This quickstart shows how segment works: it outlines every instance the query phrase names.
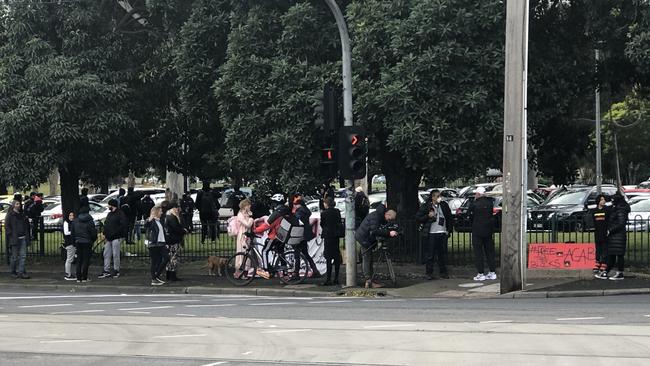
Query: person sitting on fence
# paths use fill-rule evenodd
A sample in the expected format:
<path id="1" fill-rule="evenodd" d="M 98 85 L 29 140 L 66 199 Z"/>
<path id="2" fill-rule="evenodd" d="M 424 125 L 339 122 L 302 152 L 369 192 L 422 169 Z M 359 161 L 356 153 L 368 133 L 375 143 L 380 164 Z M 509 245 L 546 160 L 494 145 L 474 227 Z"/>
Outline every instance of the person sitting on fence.
<path id="1" fill-rule="evenodd" d="M 373 258 L 372 248 L 377 242 L 378 238 L 383 237 L 396 237 L 399 233 L 393 230 L 389 231 L 381 230 L 380 227 L 388 222 L 396 219 L 396 212 L 393 210 L 387 210 L 383 204 L 379 204 L 374 212 L 370 213 L 361 223 L 359 227 L 355 232 L 355 238 L 362 248 L 362 266 L 366 288 L 378 288 L 383 287 L 383 284 L 374 281 Z"/>

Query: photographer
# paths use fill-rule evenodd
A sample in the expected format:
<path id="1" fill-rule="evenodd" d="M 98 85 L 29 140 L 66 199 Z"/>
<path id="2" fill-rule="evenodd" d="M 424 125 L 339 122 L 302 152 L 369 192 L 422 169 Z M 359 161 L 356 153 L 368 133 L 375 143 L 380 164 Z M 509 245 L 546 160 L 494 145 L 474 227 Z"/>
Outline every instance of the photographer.
<path id="1" fill-rule="evenodd" d="M 449 279 L 445 263 L 448 237 L 453 231 L 452 215 L 448 204 L 441 199 L 439 190 L 431 190 L 429 201 L 421 206 L 416 215 L 417 222 L 421 224 L 421 234 L 423 243 L 425 247 L 426 275 L 428 280 L 433 280 L 433 270 L 434 260 L 437 260 L 440 272 L 440 278 Z"/>
<path id="2" fill-rule="evenodd" d="M 384 285 L 373 281 L 373 268 L 372 247 L 377 244 L 378 238 L 392 238 L 398 236 L 398 231 L 387 228 L 386 223 L 393 222 L 396 218 L 396 212 L 393 210 L 387 210 L 383 204 L 380 204 L 375 211 L 367 216 L 361 223 L 359 227 L 355 232 L 355 238 L 362 247 L 362 265 L 366 288 L 380 288 Z"/>

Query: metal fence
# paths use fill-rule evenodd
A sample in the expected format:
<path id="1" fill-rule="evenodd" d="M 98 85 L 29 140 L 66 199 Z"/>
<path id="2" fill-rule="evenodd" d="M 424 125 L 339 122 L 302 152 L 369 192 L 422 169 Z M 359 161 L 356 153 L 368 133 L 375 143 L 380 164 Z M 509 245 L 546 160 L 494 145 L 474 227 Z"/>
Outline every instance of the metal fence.
<path id="1" fill-rule="evenodd" d="M 527 238 L 529 243 L 594 243 L 594 233 L 590 225 L 576 225 L 579 219 L 538 221 L 529 220 Z M 211 255 L 227 257 L 234 254 L 236 249 L 236 240 L 225 232 L 225 222 L 221 222 L 214 242 L 209 236 L 203 239 L 201 223 L 194 223 L 192 232 L 185 236 L 181 258 L 185 261 L 202 260 Z M 627 222 L 627 239 L 626 264 L 637 267 L 650 267 L 650 220 L 639 218 Z M 391 255 L 396 262 L 409 263 L 423 263 L 425 244 L 420 235 L 419 228 L 415 220 L 402 220 L 399 224 L 402 235 L 391 246 Z M 35 239 L 28 247 L 28 257 L 60 257 L 63 240 L 63 235 L 60 226 L 52 226 L 42 225 L 42 220 Z M 448 239 L 447 264 L 461 266 L 473 264 L 472 236 L 470 232 L 455 231 Z M 133 258 L 148 258 L 148 252 L 144 244 L 144 233 L 142 229 L 140 239 L 136 237 L 135 244 L 122 244 L 122 256 Z M 7 259 L 9 254 L 3 226 L 0 238 L 0 254 Z M 498 231 L 493 235 L 498 255 L 500 248 L 501 236 Z M 94 253 L 100 253 L 103 249 L 102 243 L 97 243 L 94 248 Z M 342 238 L 340 247 L 344 247 Z"/>

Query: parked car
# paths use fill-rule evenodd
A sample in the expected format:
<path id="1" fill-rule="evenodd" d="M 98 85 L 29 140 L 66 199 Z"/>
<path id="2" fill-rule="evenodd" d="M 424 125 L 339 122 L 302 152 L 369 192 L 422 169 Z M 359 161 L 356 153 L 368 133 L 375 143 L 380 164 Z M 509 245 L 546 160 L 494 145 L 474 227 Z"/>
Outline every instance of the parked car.
<path id="1" fill-rule="evenodd" d="M 469 207 L 476 197 L 470 196 L 465 201 L 456 211 L 455 216 L 455 229 L 460 232 L 470 232 L 472 224 L 471 218 L 469 214 Z M 501 193 L 488 193 L 484 196 L 491 198 L 493 201 L 493 214 L 495 218 L 495 231 L 500 233 L 501 227 L 501 221 L 503 197 Z M 530 191 L 527 196 L 527 207 L 529 211 L 542 203 L 535 194 Z"/>
<path id="2" fill-rule="evenodd" d="M 165 190 L 166 189 L 160 188 L 137 187 L 135 187 L 134 190 L 137 193 L 153 195 L 156 194 L 163 194 L 164 196 Z M 116 190 L 104 197 L 100 203 L 107 205 L 109 200 L 118 198 L 119 190 Z M 125 191 L 128 189 L 124 187 Z"/>
<path id="3" fill-rule="evenodd" d="M 475 190 L 479 187 L 483 187 L 488 192 L 492 191 L 499 183 L 482 183 L 484 184 L 479 184 L 465 187 L 458 191 L 457 197 L 449 200 L 447 202 L 450 207 L 452 214 L 456 214 L 457 211 L 466 200 L 469 197 L 474 197 Z"/>
<path id="4" fill-rule="evenodd" d="M 307 206 L 312 213 L 312 217 L 316 217 L 320 218 L 320 211 L 319 200 L 314 200 L 307 202 Z M 335 207 L 340 210 L 341 216 L 343 218 L 345 218 L 346 212 L 345 213 L 346 209 L 345 199 L 343 198 L 336 198 L 334 199 L 335 203 Z"/>
<path id="5" fill-rule="evenodd" d="M 631 203 L 630 206 L 631 211 L 628 215 L 627 231 L 646 231 L 650 232 L 650 199 L 645 199 L 643 200 L 639 200 Z"/>
<path id="6" fill-rule="evenodd" d="M 529 217 L 531 229 L 540 230 L 550 230 L 554 227 L 559 230 L 566 231 L 582 231 L 593 229 L 593 221 L 589 212 L 590 206 L 595 207 L 596 204 L 597 190 L 595 186 L 586 186 L 584 187 L 565 187 L 560 189 L 541 205 L 530 211 Z M 618 189 L 612 185 L 602 185 L 602 193 L 608 195 L 614 195 Z"/>
<path id="7" fill-rule="evenodd" d="M 59 203 L 52 205 L 42 212 L 42 216 L 44 220 L 45 231 L 50 232 L 60 230 L 63 224 L 62 204 Z M 92 201 L 89 201 L 90 214 L 96 223 L 103 222 L 109 212 L 108 207 Z"/>
<path id="8" fill-rule="evenodd" d="M 650 189 L 650 180 L 642 182 L 638 185 L 638 188 Z"/>
<path id="9" fill-rule="evenodd" d="M 88 194 L 89 201 L 93 201 L 99 203 L 103 201 L 108 195 L 106 194 Z"/>

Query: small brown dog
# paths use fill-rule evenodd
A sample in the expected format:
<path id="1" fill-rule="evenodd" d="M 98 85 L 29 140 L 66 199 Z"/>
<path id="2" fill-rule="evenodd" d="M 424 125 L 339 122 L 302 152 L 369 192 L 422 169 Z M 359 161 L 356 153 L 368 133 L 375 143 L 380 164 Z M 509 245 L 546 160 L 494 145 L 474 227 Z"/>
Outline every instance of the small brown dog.
<path id="1" fill-rule="evenodd" d="M 207 262 L 208 274 L 211 276 L 217 275 L 221 277 L 222 276 L 225 269 L 226 263 L 226 258 L 214 256 L 210 256 L 207 258 Z"/>

